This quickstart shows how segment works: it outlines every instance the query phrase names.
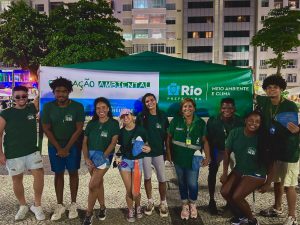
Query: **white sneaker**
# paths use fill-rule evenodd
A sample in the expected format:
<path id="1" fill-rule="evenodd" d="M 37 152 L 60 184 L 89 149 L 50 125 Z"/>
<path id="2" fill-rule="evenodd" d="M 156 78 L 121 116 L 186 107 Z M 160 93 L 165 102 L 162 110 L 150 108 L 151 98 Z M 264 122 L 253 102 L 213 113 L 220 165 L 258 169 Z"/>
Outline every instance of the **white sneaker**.
<path id="1" fill-rule="evenodd" d="M 57 206 L 55 208 L 53 215 L 51 216 L 51 220 L 54 221 L 61 219 L 62 214 L 65 212 L 65 207 L 61 204 L 57 204 Z"/>
<path id="2" fill-rule="evenodd" d="M 35 207 L 37 206 L 32 205 L 30 208 L 30 210 L 34 213 L 37 220 L 42 221 L 40 220 L 45 220 L 45 215 L 41 206 Z"/>
<path id="3" fill-rule="evenodd" d="M 75 202 L 72 202 L 69 208 L 69 216 L 68 214 L 69 219 L 73 219 L 78 217 L 78 215 L 77 206 Z"/>
<path id="4" fill-rule="evenodd" d="M 22 220 L 24 219 L 26 215 L 29 210 L 28 206 L 26 205 L 21 205 L 16 215 L 15 216 L 15 220 Z"/>
<path id="5" fill-rule="evenodd" d="M 284 223 L 284 225 L 298 225 L 297 219 L 292 217 L 293 216 L 288 216 L 288 217 Z"/>

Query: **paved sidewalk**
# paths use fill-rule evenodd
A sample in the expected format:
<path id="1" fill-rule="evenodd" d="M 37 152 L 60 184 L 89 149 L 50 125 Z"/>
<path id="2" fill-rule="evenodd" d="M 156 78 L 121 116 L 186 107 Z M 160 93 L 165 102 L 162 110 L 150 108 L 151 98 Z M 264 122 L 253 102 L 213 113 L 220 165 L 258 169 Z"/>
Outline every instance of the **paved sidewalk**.
<path id="1" fill-rule="evenodd" d="M 60 221 L 56 222 L 49 221 L 54 206 L 56 202 L 53 181 L 53 175 L 50 171 L 48 158 L 46 154 L 44 157 L 45 169 L 45 186 L 43 194 L 43 207 L 46 213 L 46 221 L 37 222 L 33 214 L 29 212 L 24 221 L 14 222 L 14 216 L 18 209 L 18 205 L 12 189 L 12 182 L 4 167 L 0 167 L 0 225 L 16 224 L 20 225 L 27 224 L 49 224 L 64 225 L 68 224 L 77 225 L 81 224 L 84 214 L 84 210 L 87 204 L 88 184 L 90 177 L 86 168 L 83 163 L 80 172 L 80 180 L 78 196 L 79 218 L 71 220 L 67 219 L 67 212 Z M 157 207 L 153 216 L 145 216 L 141 219 L 137 220 L 135 224 L 167 224 L 177 224 L 218 225 L 229 224 L 228 219 L 221 216 L 210 216 L 207 210 L 208 198 L 207 179 L 208 169 L 206 168 L 200 170 L 199 186 L 198 211 L 200 216 L 197 220 L 182 221 L 179 216 L 180 214 L 180 200 L 174 167 L 167 167 L 167 172 L 168 186 L 167 197 L 170 213 L 169 217 L 165 218 L 160 218 Z M 129 225 L 125 218 L 126 214 L 125 189 L 118 171 L 119 170 L 111 168 L 105 176 L 104 180 L 105 190 L 105 199 L 108 210 L 106 220 L 100 222 L 95 219 L 93 224 L 124 224 Z M 255 212 L 258 212 L 267 206 L 270 206 L 273 202 L 272 191 L 263 195 L 256 192 Z M 32 188 L 32 176 L 25 174 L 24 179 L 25 190 L 28 203 L 32 204 L 33 195 Z M 278 225 L 283 223 L 283 219 L 258 217 L 261 224 L 271 225 Z M 70 195 L 68 181 L 68 177 L 66 174 L 65 187 L 65 192 L 64 197 L 66 206 L 70 203 Z M 156 177 L 153 175 L 153 193 L 156 205 L 159 205 L 159 200 Z M 218 206 L 222 207 L 225 203 L 219 192 L 220 186 L 220 182 L 217 183 L 216 200 Z M 142 186 L 142 204 L 145 205 L 146 201 L 144 188 Z M 300 198 L 297 199 L 297 213 L 299 218 L 300 212 L 299 208 L 300 204 Z M 284 195 L 284 210 L 286 210 L 286 201 Z M 252 205 L 252 196 L 250 196 L 249 201 Z M 99 208 L 98 203 L 95 208 Z"/>

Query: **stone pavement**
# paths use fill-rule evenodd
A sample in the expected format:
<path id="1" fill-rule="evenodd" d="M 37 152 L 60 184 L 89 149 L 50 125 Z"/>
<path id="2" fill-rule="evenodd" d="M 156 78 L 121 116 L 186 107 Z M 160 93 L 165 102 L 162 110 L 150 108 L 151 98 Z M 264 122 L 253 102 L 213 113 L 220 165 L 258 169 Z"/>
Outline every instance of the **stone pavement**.
<path id="1" fill-rule="evenodd" d="M 43 205 L 46 215 L 46 220 L 37 222 L 33 214 L 29 212 L 24 221 L 14 222 L 14 216 L 18 209 L 18 205 L 12 189 L 12 182 L 4 167 L 0 167 L 0 225 L 13 224 L 21 225 L 26 224 L 30 225 L 33 224 L 78 225 L 82 222 L 84 215 L 84 210 L 87 204 L 88 184 L 90 176 L 83 162 L 80 172 L 80 181 L 77 201 L 79 209 L 79 218 L 71 220 L 67 219 L 67 212 L 60 221 L 56 222 L 49 221 L 54 206 L 56 202 L 55 197 L 53 181 L 53 175 L 50 171 L 48 158 L 44 149 L 43 149 L 45 168 L 45 185 L 43 195 Z M 170 213 L 169 217 L 165 218 L 160 218 L 157 207 L 153 216 L 145 216 L 141 219 L 137 220 L 134 224 L 167 224 L 177 224 L 218 225 L 229 224 L 228 219 L 221 216 L 210 216 L 207 210 L 208 199 L 207 179 L 208 169 L 206 168 L 200 170 L 199 187 L 198 210 L 200 217 L 195 220 L 182 221 L 179 216 L 180 214 L 180 200 L 174 167 L 167 167 L 167 172 L 168 186 L 167 197 Z M 128 224 L 125 218 L 126 214 L 125 189 L 118 171 L 119 170 L 111 168 L 104 177 L 106 207 L 108 208 L 106 220 L 101 222 L 95 219 L 93 224 L 124 224 Z M 273 202 L 272 192 L 264 194 L 255 193 L 255 211 L 258 212 L 267 206 L 270 206 Z M 27 198 L 28 204 L 32 204 L 33 197 L 32 186 L 32 177 L 29 175 L 25 175 L 24 178 L 25 193 Z M 275 218 L 271 219 L 258 216 L 260 223 L 268 225 L 278 225 L 283 223 L 283 219 L 279 219 Z M 159 205 L 159 199 L 156 176 L 153 176 L 153 193 L 156 205 Z M 70 203 L 70 193 L 68 187 L 68 177 L 66 174 L 65 179 L 65 192 L 64 197 L 66 206 Z M 219 192 L 220 186 L 220 182 L 217 183 L 216 200 L 218 206 L 222 207 L 225 203 Z M 142 186 L 142 204 L 146 204 L 145 192 Z M 284 202 L 283 206 L 286 211 L 286 201 L 284 195 Z M 299 218 L 300 212 L 299 207 L 297 207 L 297 213 Z M 249 200 L 251 206 L 253 201 L 250 195 Z M 297 205 L 300 206 L 300 198 L 298 198 Z M 98 204 L 95 208 L 99 208 Z"/>

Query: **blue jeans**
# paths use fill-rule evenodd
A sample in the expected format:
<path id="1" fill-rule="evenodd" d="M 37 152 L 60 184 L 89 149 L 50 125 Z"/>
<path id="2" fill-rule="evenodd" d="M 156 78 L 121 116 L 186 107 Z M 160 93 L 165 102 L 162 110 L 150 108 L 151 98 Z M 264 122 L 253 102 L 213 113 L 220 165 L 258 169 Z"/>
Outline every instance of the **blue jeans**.
<path id="1" fill-rule="evenodd" d="M 195 201 L 197 200 L 198 192 L 198 184 L 199 170 L 195 171 L 195 170 L 183 168 L 175 164 L 175 168 L 178 180 L 179 189 L 181 198 L 182 201 L 191 200 L 191 201 Z"/>

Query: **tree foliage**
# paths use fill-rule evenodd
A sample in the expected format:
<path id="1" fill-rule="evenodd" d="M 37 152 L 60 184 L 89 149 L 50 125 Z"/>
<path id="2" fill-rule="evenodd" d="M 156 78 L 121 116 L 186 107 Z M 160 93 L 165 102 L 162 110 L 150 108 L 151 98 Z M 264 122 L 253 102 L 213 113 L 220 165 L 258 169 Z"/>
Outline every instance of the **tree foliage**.
<path id="1" fill-rule="evenodd" d="M 32 74 L 36 74 L 40 61 L 47 53 L 47 45 L 46 38 L 49 26 L 47 16 L 38 12 L 30 7 L 23 1 L 19 1 L 15 3 L 13 2 L 11 6 L 0 15 L 0 61 L 9 64 L 17 65 L 23 69 L 29 69 Z"/>
<path id="2" fill-rule="evenodd" d="M 46 65 L 57 66 L 68 64 L 72 64 L 82 62 L 100 60 L 108 58 L 113 58 L 118 56 L 125 55 L 122 42 L 123 40 L 120 34 L 121 29 L 115 24 L 120 21 L 113 17 L 113 12 L 108 3 L 104 0 L 98 0 L 95 2 L 85 0 L 81 0 L 78 2 L 64 5 L 58 8 L 51 13 L 49 18 L 52 29 L 51 35 L 49 37 L 49 53 L 42 62 Z"/>
<path id="3" fill-rule="evenodd" d="M 289 61 L 284 59 L 284 53 L 287 52 L 293 48 L 300 46 L 300 42 L 298 36 L 300 33 L 300 11 L 292 10 L 287 7 L 284 8 L 274 9 L 269 12 L 268 16 L 269 17 L 262 21 L 263 27 L 261 30 L 259 30 L 255 36 L 253 36 L 251 43 L 254 46 L 262 46 L 266 47 L 271 48 L 276 55 L 276 58 L 271 59 L 266 62 L 271 65 L 271 67 L 277 68 L 276 75 L 281 75 L 281 68 L 285 66 Z"/>

